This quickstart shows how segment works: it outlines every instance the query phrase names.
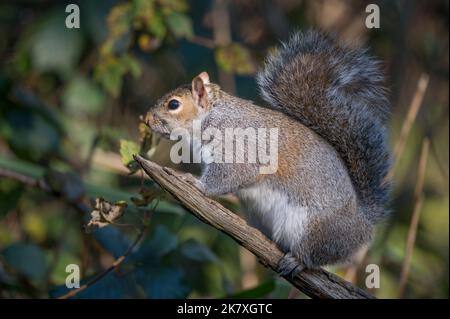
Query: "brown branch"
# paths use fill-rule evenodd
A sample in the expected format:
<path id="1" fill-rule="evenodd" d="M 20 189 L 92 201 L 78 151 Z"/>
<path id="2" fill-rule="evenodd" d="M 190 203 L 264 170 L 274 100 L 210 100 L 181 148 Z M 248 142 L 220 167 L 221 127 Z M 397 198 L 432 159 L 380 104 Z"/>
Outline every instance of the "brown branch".
<path id="1" fill-rule="evenodd" d="M 171 169 L 162 167 L 137 155 L 135 159 L 149 176 L 178 200 L 194 215 L 206 223 L 223 232 L 254 254 L 262 264 L 275 270 L 284 254 L 276 245 L 256 229 L 248 225 L 243 219 L 214 200 L 207 197 L 189 182 L 185 175 L 178 173 Z M 297 288 L 309 296 L 315 298 L 331 298 L 364 299 L 375 298 L 363 290 L 324 270 L 308 270 L 303 271 L 294 278 L 283 277 Z"/>
<path id="2" fill-rule="evenodd" d="M 427 161 L 428 157 L 430 142 L 428 138 L 425 138 L 423 142 L 419 161 L 418 172 L 414 195 L 415 201 L 414 207 L 408 232 L 407 239 L 405 256 L 402 268 L 400 280 L 399 291 L 399 298 L 402 298 L 404 295 L 408 279 L 413 250 L 414 248 L 421 209 L 423 205 L 424 199 L 423 188 Z"/>

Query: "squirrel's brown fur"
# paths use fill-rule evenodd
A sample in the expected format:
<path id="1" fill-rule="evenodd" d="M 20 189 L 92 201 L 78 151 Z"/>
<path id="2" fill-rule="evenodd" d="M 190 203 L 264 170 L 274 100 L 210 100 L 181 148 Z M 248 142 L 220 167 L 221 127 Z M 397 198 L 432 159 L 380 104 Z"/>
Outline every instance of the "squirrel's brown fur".
<path id="1" fill-rule="evenodd" d="M 248 216 L 249 222 L 275 241 L 287 254 L 280 265 L 280 270 L 285 273 L 347 260 L 371 239 L 373 224 L 384 216 L 389 186 L 383 183 L 389 163 L 386 142 L 387 101 L 377 64 L 363 52 L 338 46 L 332 39 L 315 32 L 297 34 L 274 55 L 269 58 L 265 68 L 257 77 L 263 96 L 269 103 L 265 108 L 223 92 L 218 85 L 210 83 L 208 75 L 204 72 L 195 78 L 190 86 L 183 86 L 165 95 L 148 113 L 147 121 L 152 129 L 166 135 L 175 128 L 184 127 L 191 133 L 193 120 L 199 119 L 203 129 L 214 128 L 223 133 L 228 128 L 278 128 L 278 169 L 274 174 L 262 175 L 259 170 L 261 166 L 259 159 L 254 163 L 209 163 L 204 165 L 198 187 L 208 195 L 234 193 L 240 198 Z M 168 106 L 175 98 L 179 107 L 174 110 Z"/>

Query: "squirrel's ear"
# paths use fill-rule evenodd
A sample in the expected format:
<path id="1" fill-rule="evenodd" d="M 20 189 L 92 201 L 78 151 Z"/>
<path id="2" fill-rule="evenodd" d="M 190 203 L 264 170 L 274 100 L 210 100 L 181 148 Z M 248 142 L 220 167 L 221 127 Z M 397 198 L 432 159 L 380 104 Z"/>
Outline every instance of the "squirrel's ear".
<path id="1" fill-rule="evenodd" d="M 205 86 L 210 83 L 209 78 L 209 76 L 207 72 L 202 72 L 192 80 L 192 93 L 195 104 L 198 105 L 203 108 L 207 108 L 208 104 L 207 89 Z"/>

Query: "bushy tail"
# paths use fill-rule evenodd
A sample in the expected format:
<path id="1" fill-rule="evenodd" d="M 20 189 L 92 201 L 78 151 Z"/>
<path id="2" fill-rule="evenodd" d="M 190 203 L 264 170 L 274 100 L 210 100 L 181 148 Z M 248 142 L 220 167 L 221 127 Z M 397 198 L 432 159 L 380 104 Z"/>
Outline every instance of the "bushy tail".
<path id="1" fill-rule="evenodd" d="M 386 123 L 389 115 L 389 104 L 383 84 L 384 78 L 380 70 L 378 62 L 367 55 L 365 50 L 355 49 L 339 46 L 333 38 L 315 31 L 309 31 L 305 33 L 296 33 L 274 53 L 267 58 L 265 68 L 258 74 L 257 79 L 262 96 L 273 108 L 294 117 L 321 136 L 335 147 L 345 162 L 361 203 L 363 212 L 370 221 L 375 222 L 382 220 L 387 214 L 385 207 L 389 194 L 390 185 L 385 180 L 389 167 L 389 153 L 387 143 Z"/>

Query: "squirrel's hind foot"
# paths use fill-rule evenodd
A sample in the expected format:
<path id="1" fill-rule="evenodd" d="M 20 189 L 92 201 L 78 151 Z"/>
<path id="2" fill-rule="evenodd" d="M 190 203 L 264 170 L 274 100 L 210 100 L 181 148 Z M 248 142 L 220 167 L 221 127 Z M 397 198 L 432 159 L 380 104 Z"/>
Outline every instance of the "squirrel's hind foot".
<path id="1" fill-rule="evenodd" d="M 291 279 L 297 276 L 300 272 L 304 270 L 305 268 L 292 253 L 289 252 L 284 255 L 280 260 L 277 268 L 277 272 L 282 276 L 286 276 L 291 278 Z"/>

